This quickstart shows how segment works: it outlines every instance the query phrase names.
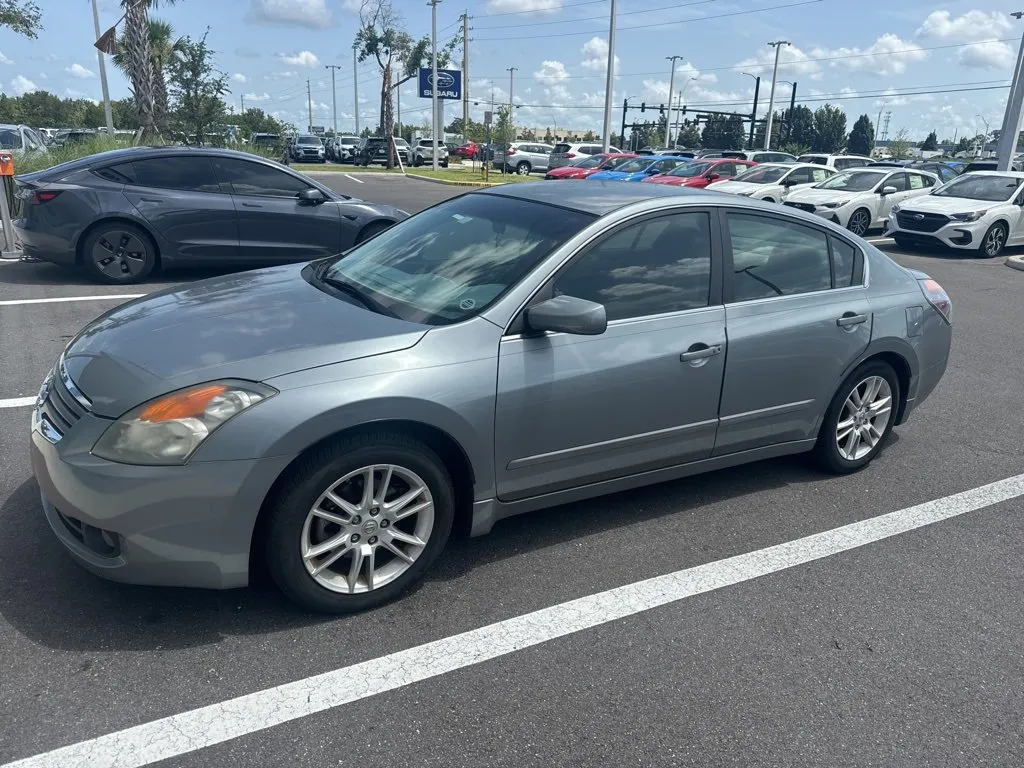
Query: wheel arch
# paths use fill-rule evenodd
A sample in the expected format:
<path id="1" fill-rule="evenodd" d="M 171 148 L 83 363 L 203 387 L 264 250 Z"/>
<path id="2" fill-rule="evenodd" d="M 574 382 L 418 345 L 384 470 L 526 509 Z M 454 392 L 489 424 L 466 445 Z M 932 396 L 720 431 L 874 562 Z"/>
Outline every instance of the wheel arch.
<path id="1" fill-rule="evenodd" d="M 871 345 L 863 356 L 842 373 L 842 382 L 857 368 L 867 362 L 880 361 L 887 363 L 895 371 L 900 387 L 900 397 L 897 406 L 895 425 L 903 423 L 910 394 L 910 390 L 915 380 L 919 366 L 916 353 L 907 343 L 896 339 L 882 340 L 876 344 Z"/>
<path id="2" fill-rule="evenodd" d="M 160 267 L 162 260 L 162 251 L 157 237 L 145 221 L 128 215 L 118 214 L 103 217 L 92 222 L 80 232 L 75 242 L 74 250 L 75 254 L 75 264 L 81 266 L 83 262 L 83 247 L 89 235 L 104 225 L 121 223 L 122 224 L 129 224 L 141 230 L 149 240 L 154 249 L 156 258 L 156 266 Z"/>

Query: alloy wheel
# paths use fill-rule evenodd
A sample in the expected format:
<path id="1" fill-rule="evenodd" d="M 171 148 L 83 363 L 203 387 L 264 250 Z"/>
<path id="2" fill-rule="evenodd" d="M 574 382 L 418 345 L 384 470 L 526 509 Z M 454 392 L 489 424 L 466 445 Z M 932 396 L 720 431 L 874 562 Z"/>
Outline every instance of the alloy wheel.
<path id="1" fill-rule="evenodd" d="M 867 233 L 870 224 L 869 215 L 866 211 L 859 209 L 853 213 L 848 225 L 848 230 L 858 236 L 862 236 Z"/>
<path id="2" fill-rule="evenodd" d="M 892 393 L 889 383 L 881 376 L 873 375 L 864 379 L 853 388 L 844 403 L 836 429 L 836 442 L 840 456 L 849 461 L 857 461 L 872 452 L 885 434 L 891 417 L 892 403 Z"/>
<path id="3" fill-rule="evenodd" d="M 408 570 L 426 548 L 434 526 L 434 500 L 424 480 L 410 469 L 392 464 L 376 464 L 357 469 L 331 484 L 319 497 L 307 515 L 301 534 L 301 556 L 307 572 L 318 584 L 331 591 L 349 594 L 370 592 L 392 582 Z"/>
<path id="4" fill-rule="evenodd" d="M 116 280 L 122 280 L 137 276 L 145 270 L 148 250 L 146 244 L 133 232 L 117 229 L 111 229 L 104 232 L 96 241 L 92 248 L 91 259 L 101 273 Z"/>
<path id="5" fill-rule="evenodd" d="M 1004 244 L 1006 235 L 1002 227 L 997 225 L 991 228 L 985 237 L 984 246 L 985 254 L 991 257 L 996 256 L 1001 252 Z"/>

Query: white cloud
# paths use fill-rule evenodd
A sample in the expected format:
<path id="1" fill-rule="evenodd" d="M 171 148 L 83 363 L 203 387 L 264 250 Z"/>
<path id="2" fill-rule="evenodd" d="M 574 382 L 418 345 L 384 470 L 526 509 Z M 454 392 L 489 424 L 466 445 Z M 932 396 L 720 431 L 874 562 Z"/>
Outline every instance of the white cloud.
<path id="1" fill-rule="evenodd" d="M 298 72 L 293 70 L 286 71 L 283 71 L 272 73 L 265 75 L 265 79 L 272 80 L 292 78 L 298 76 Z"/>
<path id="2" fill-rule="evenodd" d="M 15 63 L 0 51 L 0 64 L 10 65 Z"/>
<path id="3" fill-rule="evenodd" d="M 266 101 L 270 99 L 270 95 L 265 92 L 261 94 L 254 93 L 246 93 L 242 98 L 247 101 L 256 102 Z"/>
<path id="4" fill-rule="evenodd" d="M 833 59 L 829 65 L 886 76 L 905 73 L 908 63 L 923 61 L 928 57 L 928 53 L 915 43 L 903 40 L 894 34 L 887 33 L 882 35 L 869 47 L 865 49 L 843 47 L 832 49 L 817 47 L 811 51 L 811 57 L 818 59 Z"/>
<path id="5" fill-rule="evenodd" d="M 964 66 L 985 69 L 1009 69 L 1015 61 L 1015 48 L 995 39 L 1013 35 L 1013 24 L 1006 13 L 973 10 L 954 18 L 948 10 L 932 11 L 917 31 L 918 35 L 929 38 L 974 44 L 959 49 L 956 55 L 957 61 Z"/>
<path id="6" fill-rule="evenodd" d="M 235 83 L 244 84 L 248 81 L 248 78 L 244 75 L 240 73 L 235 73 L 231 75 L 230 80 Z"/>
<path id="7" fill-rule="evenodd" d="M 959 50 L 958 61 L 964 66 L 985 69 L 995 69 L 1008 70 L 1013 67 L 1015 60 L 1015 51 L 1007 44 L 1003 42 L 990 41 L 973 45 Z"/>
<path id="8" fill-rule="evenodd" d="M 563 4 L 562 0 L 489 0 L 487 7 L 488 13 L 554 13 L 561 9 Z"/>
<path id="9" fill-rule="evenodd" d="M 21 96 L 34 91 L 38 90 L 38 88 L 34 82 L 19 74 L 12 79 L 10 85 L 12 89 L 17 96 Z"/>
<path id="10" fill-rule="evenodd" d="M 64 70 L 76 78 L 85 79 L 95 77 L 95 75 L 92 71 L 77 63 L 74 63 Z"/>
<path id="11" fill-rule="evenodd" d="M 363 0 L 344 0 L 342 7 L 343 10 L 351 13 L 359 13 L 362 7 Z"/>
<path id="12" fill-rule="evenodd" d="M 603 72 L 607 70 L 608 56 L 608 52 L 609 48 L 608 43 L 605 39 L 598 36 L 594 36 L 584 44 L 581 50 L 583 57 L 582 66 L 589 69 Z M 616 54 L 614 65 L 614 73 L 617 75 L 619 71 L 620 59 Z"/>
<path id="13" fill-rule="evenodd" d="M 274 25 L 298 26 L 313 29 L 320 29 L 328 27 L 334 23 L 332 14 L 327 5 L 326 0 L 253 0 L 246 19 L 253 22 Z"/>
<path id="14" fill-rule="evenodd" d="M 315 67 L 319 65 L 319 60 L 317 56 L 308 50 L 303 50 L 293 55 L 283 54 L 279 54 L 280 60 L 284 63 L 291 66 Z"/>
<path id="15" fill-rule="evenodd" d="M 546 60 L 542 62 L 541 69 L 534 73 L 534 78 L 539 82 L 548 86 L 552 86 L 564 82 L 570 78 L 569 73 L 562 62 L 555 60 Z"/>

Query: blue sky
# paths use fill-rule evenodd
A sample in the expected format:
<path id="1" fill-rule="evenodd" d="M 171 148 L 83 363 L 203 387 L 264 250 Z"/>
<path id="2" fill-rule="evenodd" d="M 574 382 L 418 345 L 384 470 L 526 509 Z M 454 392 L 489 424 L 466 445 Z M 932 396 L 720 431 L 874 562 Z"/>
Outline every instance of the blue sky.
<path id="1" fill-rule="evenodd" d="M 847 110 L 849 128 L 858 114 L 892 111 L 889 135 L 904 127 L 914 139 L 935 128 L 942 137 L 999 127 L 1023 23 L 1008 17 L 1018 3 L 990 2 L 921 3 L 914 0 L 811 0 L 619 0 L 615 104 L 625 97 L 649 103 L 666 102 L 670 65 L 665 56 L 680 55 L 674 89 L 686 88 L 686 104 L 749 112 L 755 81 L 743 72 L 766 75 L 759 108 L 765 111 L 773 52 L 766 41 L 784 38 L 793 44 L 782 51 L 779 79 L 798 82 L 798 100 L 813 108 L 829 100 Z M 178 35 L 201 35 L 206 28 L 220 68 L 231 75 L 232 105 L 258 106 L 301 127 L 307 123 L 306 80 L 311 84 L 314 124 L 332 125 L 330 63 L 342 66 L 336 73 L 339 129 L 351 130 L 354 120 L 352 40 L 357 29 L 360 0 L 182 0 L 153 12 L 172 23 Z M 510 66 L 515 68 L 516 123 L 533 127 L 600 128 L 604 95 L 609 0 L 443 0 L 438 7 L 439 40 L 448 40 L 465 10 L 471 15 L 470 80 L 473 98 L 508 100 Z M 10 95 L 43 88 L 63 96 L 100 97 L 90 0 L 39 0 L 45 29 L 36 42 L 0 30 L 0 87 Z M 380 73 L 372 61 L 357 65 L 361 123 L 376 125 Z M 422 0 L 392 0 L 415 37 L 430 32 L 430 9 Z M 419 123 L 428 112 L 410 82 L 402 91 L 403 121 Z M 121 16 L 116 0 L 100 0 L 101 27 L 106 28 Z M 108 65 L 112 97 L 128 96 L 126 80 Z M 447 119 L 461 114 L 461 107 L 450 105 Z M 791 86 L 779 84 L 787 100 Z M 617 108 L 612 126 L 622 118 Z"/>

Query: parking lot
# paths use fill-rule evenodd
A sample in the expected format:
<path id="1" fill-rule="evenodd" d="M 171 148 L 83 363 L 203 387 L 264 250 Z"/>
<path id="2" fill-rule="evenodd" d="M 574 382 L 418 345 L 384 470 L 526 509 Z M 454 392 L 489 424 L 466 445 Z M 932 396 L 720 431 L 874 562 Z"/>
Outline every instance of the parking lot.
<path id="1" fill-rule="evenodd" d="M 43 518 L 26 451 L 30 406 L 43 377 L 70 338 L 88 321 L 128 297 L 203 278 L 211 273 L 172 272 L 136 286 L 110 288 L 49 264 L 0 264 L 0 766 L 401 766 L 1019 766 L 1024 764 L 1024 532 L 1021 395 L 1024 378 L 1024 276 L 995 259 L 966 259 L 940 252 L 900 254 L 889 240 L 870 236 L 900 264 L 928 272 L 952 295 L 955 333 L 949 366 L 939 387 L 866 470 L 846 477 L 823 476 L 800 457 L 772 460 L 501 521 L 486 538 L 454 541 L 422 585 L 402 600 L 366 614 L 331 619 L 300 613 L 263 580 L 246 590 L 211 592 L 126 586 L 95 579 L 70 560 Z M 416 211 L 465 189 L 384 176 L 332 173 L 317 177 L 340 192 Z M 669 597 L 646 603 L 644 580 L 699 567 L 695 588 L 656 583 Z M 778 546 L 855 523 L 861 526 L 794 544 L 794 561 L 781 561 Z M 619 597 L 562 605 L 622 586 Z M 888 513 L 906 523 L 899 533 L 885 528 Z M 359 664 L 359 674 L 313 677 Z M 128 729 L 177 715 L 140 732 Z"/>

